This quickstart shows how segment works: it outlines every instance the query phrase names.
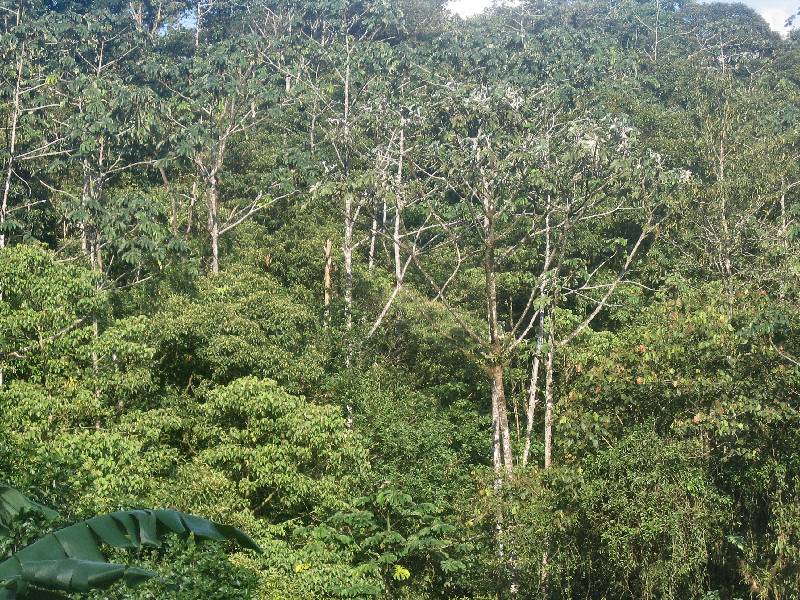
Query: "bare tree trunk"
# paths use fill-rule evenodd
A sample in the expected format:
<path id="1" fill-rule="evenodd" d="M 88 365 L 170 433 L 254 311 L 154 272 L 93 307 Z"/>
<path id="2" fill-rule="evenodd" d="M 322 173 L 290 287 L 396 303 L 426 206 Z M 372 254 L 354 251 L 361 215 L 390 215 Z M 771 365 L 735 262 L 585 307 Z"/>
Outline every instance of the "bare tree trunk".
<path id="1" fill-rule="evenodd" d="M 211 240 L 211 272 L 215 274 L 219 273 L 219 246 L 220 228 L 218 210 L 218 196 L 216 179 L 213 175 L 208 181 L 207 198 L 208 222 L 208 230 Z"/>
<path id="2" fill-rule="evenodd" d="M 344 285 L 345 323 L 348 332 L 352 330 L 353 320 L 352 310 L 353 304 L 353 235 L 355 223 L 355 218 L 352 194 L 346 192 L 344 196 L 344 228 L 343 251 Z M 343 103 L 343 128 L 345 148 L 343 169 L 346 180 L 349 176 L 350 114 L 350 101 L 351 67 L 350 62 L 352 49 L 350 43 L 349 35 L 346 35 L 347 55 L 343 85 L 344 98 Z M 347 361 L 349 366 L 350 352 L 348 348 Z"/>
<path id="3" fill-rule="evenodd" d="M 402 271 L 400 246 L 401 240 L 401 219 L 402 203 L 398 196 L 394 220 L 393 242 L 395 271 L 395 284 L 398 289 L 402 286 L 403 273 Z"/>
<path id="4" fill-rule="evenodd" d="M 653 62 L 656 63 L 658 62 L 658 48 L 660 41 L 659 37 L 660 29 L 660 25 L 661 5 L 660 0 L 655 0 L 656 10 L 656 15 L 654 31 L 653 58 Z"/>
<path id="5" fill-rule="evenodd" d="M 395 193 L 396 203 L 392 238 L 393 244 L 395 275 L 395 285 L 381 312 L 366 337 L 371 337 L 376 332 L 402 288 L 404 277 L 407 267 L 411 260 L 411 255 L 403 264 L 401 251 L 402 235 L 402 215 L 404 207 L 404 199 L 401 186 L 402 186 L 403 166 L 405 149 L 404 142 L 404 130 L 401 128 L 400 135 L 398 158 L 398 165 L 395 177 Z M 383 223 L 385 227 L 387 206 L 384 199 L 383 208 Z M 373 220 L 373 226 L 378 225 Z"/>
<path id="6" fill-rule="evenodd" d="M 502 352 L 502 344 L 498 314 L 495 251 L 494 222 L 494 207 L 491 200 L 484 200 L 485 214 L 483 226 L 485 239 L 484 258 L 484 267 L 487 315 L 489 338 L 489 344 L 492 354 L 492 362 L 489 366 L 488 372 L 491 385 L 491 393 L 492 413 L 495 418 L 495 428 L 499 436 L 502 453 L 502 460 L 505 471 L 510 474 L 513 469 L 513 459 L 508 421 L 507 406 L 504 388 L 504 370 Z"/>
<path id="7" fill-rule="evenodd" d="M 324 286 L 324 318 L 326 327 L 330 322 L 330 306 L 332 298 L 332 269 L 333 265 L 332 258 L 332 240 L 327 238 L 324 248 L 324 257 L 325 261 L 324 268 L 324 278 L 323 282 Z"/>
<path id="8" fill-rule="evenodd" d="M 158 167 L 161 176 L 163 184 L 167 193 L 170 197 L 170 223 L 172 232 L 177 234 L 178 228 L 178 210 L 177 197 L 172 193 L 165 169 L 162 167 Z"/>
<path id="9" fill-rule="evenodd" d="M 368 270 L 372 271 L 374 267 L 375 254 L 377 233 L 378 233 L 378 220 L 377 211 L 373 211 L 373 215 L 370 236 L 370 240 L 368 256 Z"/>
<path id="10" fill-rule="evenodd" d="M 353 234 L 354 230 L 353 207 L 353 198 L 351 194 L 346 193 L 344 203 L 344 236 L 342 249 L 343 251 L 343 267 L 344 275 L 343 290 L 345 314 L 345 323 L 347 331 L 351 331 L 353 324 L 353 317 L 352 313 L 353 303 Z"/>
<path id="11" fill-rule="evenodd" d="M 196 177 L 192 184 L 191 195 L 189 202 L 189 205 L 187 209 L 187 218 L 186 233 L 190 234 L 192 231 L 194 219 L 194 208 L 196 203 L 198 190 L 198 183 Z"/>
<path id="12" fill-rule="evenodd" d="M 401 263 L 401 226 L 402 214 L 404 206 L 404 197 L 402 191 L 402 185 L 403 167 L 405 147 L 404 148 L 405 132 L 402 126 L 400 132 L 399 145 L 398 166 L 396 176 L 396 188 L 395 192 L 396 200 L 396 208 L 394 222 L 393 241 L 394 249 L 395 277 L 396 285 L 398 289 L 402 286 L 403 270 Z"/>
<path id="13" fill-rule="evenodd" d="M 495 489 L 499 490 L 501 486 L 502 480 L 501 476 L 503 467 L 501 444 L 501 437 L 499 423 L 499 418 L 497 408 L 497 403 L 493 401 L 491 405 L 492 417 L 492 462 L 495 475 Z"/>
<path id="14" fill-rule="evenodd" d="M 539 383 L 540 359 L 544 338 L 544 329 L 545 311 L 542 311 L 539 317 L 539 322 L 537 336 L 536 351 L 531 370 L 531 379 L 528 396 L 528 401 L 526 415 L 526 423 L 525 442 L 522 459 L 522 466 L 526 467 L 530 456 L 535 410 L 540 396 Z"/>
<path id="15" fill-rule="evenodd" d="M 6 168 L 2 200 L 0 204 L 0 248 L 6 247 L 6 235 L 5 228 L 9 207 L 9 202 L 11 183 L 13 174 L 14 160 L 16 151 L 17 131 L 19 119 L 21 100 L 20 102 L 21 85 L 23 65 L 22 57 L 20 57 L 17 66 L 17 72 L 13 102 L 11 109 L 8 138 L 8 161 Z M 21 50 L 24 54 L 24 43 Z"/>
<path id="16" fill-rule="evenodd" d="M 505 473 L 511 473 L 513 466 L 513 457 L 508 419 L 507 404 L 504 388 L 504 366 L 499 362 L 489 367 L 489 375 L 491 379 L 491 397 L 494 435 L 498 438 L 501 457 L 501 467 Z"/>
<path id="17" fill-rule="evenodd" d="M 382 213 L 381 218 L 380 231 L 385 232 L 388 220 L 388 206 L 385 196 L 382 202 Z M 382 240 L 382 244 L 384 256 L 388 258 L 388 252 L 386 246 L 385 240 L 386 239 Z"/>
<path id="18" fill-rule="evenodd" d="M 196 9 L 195 22 L 195 28 L 194 45 L 195 49 L 199 48 L 200 38 L 202 26 L 203 15 L 202 6 L 201 2 L 198 1 Z"/>
<path id="19" fill-rule="evenodd" d="M 785 251 L 788 251 L 789 247 L 788 226 L 786 202 L 786 194 L 784 191 L 780 197 L 780 212 L 781 218 L 780 235 L 783 245 Z"/>
<path id="20" fill-rule="evenodd" d="M 9 206 L 9 201 L 12 173 L 13 175 L 13 158 L 15 153 L 16 137 L 19 107 L 19 94 L 21 79 L 22 64 L 21 59 L 18 65 L 17 78 L 14 96 L 14 103 L 11 114 L 10 121 L 8 146 L 9 150 L 9 155 L 4 185 L 2 200 L 0 204 L 0 248 L 6 247 L 6 236 L 5 227 Z M 4 382 L 4 371 L 0 368 L 0 389 L 2 389 Z M 4 291 L 0 287 L 0 300 L 2 300 Z"/>
<path id="21" fill-rule="evenodd" d="M 495 496 L 495 523 L 494 527 L 497 546 L 497 552 L 498 564 L 503 565 L 506 561 L 506 556 L 504 538 L 504 518 L 502 508 L 502 501 L 501 497 L 503 481 L 503 467 L 501 433 L 501 429 L 499 423 L 498 404 L 493 401 L 491 406 L 492 412 L 492 461 L 494 473 L 494 478 L 493 485 Z M 502 589 L 502 579 L 498 570 L 497 584 L 499 593 Z"/>
<path id="22" fill-rule="evenodd" d="M 551 468 L 552 462 L 553 414 L 554 408 L 554 401 L 553 380 L 554 374 L 553 367 L 555 347 L 554 340 L 553 322 L 551 317 L 547 339 L 548 339 L 548 346 L 546 360 L 545 375 L 546 379 L 545 384 L 545 419 L 544 442 L 544 469 Z"/>
<path id="23" fill-rule="evenodd" d="M 86 210 L 91 199 L 92 189 L 91 173 L 88 160 L 83 159 L 83 175 L 81 200 L 83 209 Z M 84 255 L 91 260 L 91 250 L 90 246 L 88 226 L 85 219 L 81 219 L 78 224 L 81 236 L 81 248 Z"/>
<path id="24" fill-rule="evenodd" d="M 547 346 L 547 352 L 545 364 L 545 419 L 544 442 L 544 469 L 551 469 L 552 463 L 553 422 L 554 410 L 554 368 L 555 338 L 553 317 L 552 315 L 548 325 Z M 544 598 L 548 596 L 549 574 L 549 536 L 548 534 L 542 554 L 540 577 L 540 584 Z"/>
<path id="25" fill-rule="evenodd" d="M 720 209 L 720 213 L 722 237 L 722 243 L 720 247 L 724 272 L 724 276 L 728 279 L 732 276 L 731 249 L 730 245 L 732 242 L 727 211 L 727 193 L 724 187 L 725 177 L 725 130 L 723 125 L 723 130 L 720 137 L 719 146 L 719 151 L 718 178 L 721 188 Z"/>

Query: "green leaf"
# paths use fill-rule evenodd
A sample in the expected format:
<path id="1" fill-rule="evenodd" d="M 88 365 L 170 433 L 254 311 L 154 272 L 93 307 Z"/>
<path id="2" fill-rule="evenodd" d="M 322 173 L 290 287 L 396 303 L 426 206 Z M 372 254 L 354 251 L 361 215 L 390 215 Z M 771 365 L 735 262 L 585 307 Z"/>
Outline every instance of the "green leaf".
<path id="1" fill-rule="evenodd" d="M 6 485 L 0 484 L 0 537 L 4 537 L 8 535 L 10 525 L 24 515 L 34 513 L 39 514 L 50 520 L 57 518 L 59 513 L 32 500 L 17 490 Z"/>
<path id="2" fill-rule="evenodd" d="M 0 600 L 5 598 L 28 597 L 26 590 L 29 585 L 50 590 L 77 592 L 106 587 L 121 580 L 128 585 L 135 585 L 155 574 L 125 565 L 108 563 L 100 549 L 103 545 L 120 548 L 160 547 L 166 535 L 177 535 L 185 540 L 191 534 L 199 540 L 235 541 L 244 547 L 260 552 L 260 547 L 242 531 L 232 526 L 218 524 L 202 518 L 172 510 L 129 510 L 95 517 L 64 528 L 46 536 L 19 551 L 0 564 L 0 580 L 6 588 L 0 590 Z M 19 497 L 10 494 L 11 498 L 19 503 Z"/>

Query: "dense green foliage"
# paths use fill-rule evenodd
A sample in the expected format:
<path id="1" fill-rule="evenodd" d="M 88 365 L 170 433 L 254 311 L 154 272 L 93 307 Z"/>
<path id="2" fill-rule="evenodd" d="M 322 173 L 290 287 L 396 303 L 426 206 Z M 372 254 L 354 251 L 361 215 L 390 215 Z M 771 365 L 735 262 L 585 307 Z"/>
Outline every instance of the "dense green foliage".
<path id="1" fill-rule="evenodd" d="M 140 509 L 95 516 L 90 519 L 64 527 L 22 547 L 0 562 L 0 599 L 13 600 L 18 598 L 45 599 L 66 599 L 68 593 L 85 592 L 107 588 L 119 582 L 131 587 L 158 576 L 155 572 L 127 565 L 109 562 L 104 552 L 105 548 L 125 550 L 162 547 L 166 537 L 171 535 L 194 541 L 213 540 L 219 542 L 234 541 L 243 547 L 260 552 L 258 545 L 244 533 L 235 527 L 217 524 L 202 518 L 172 510 L 154 510 Z M 28 498 L 13 488 L 3 485 L 0 488 L 0 534 L 4 541 L 18 536 L 20 522 L 33 515 L 53 521 L 58 518 L 58 513 Z"/>
<path id="2" fill-rule="evenodd" d="M 439 0 L 58 0 L 0 0 L 0 479 L 74 522 L 149 505 L 183 511 L 248 531 L 264 553 L 228 552 L 226 545 L 170 542 L 137 551 L 136 563 L 160 576 L 132 589 L 120 584 L 75 599 L 486 599 L 798 598 L 800 576 L 800 36 L 780 37 L 744 5 L 646 0 L 527 0 L 462 21 Z M 0 504 L 0 560 L 46 534 L 52 514 Z"/>

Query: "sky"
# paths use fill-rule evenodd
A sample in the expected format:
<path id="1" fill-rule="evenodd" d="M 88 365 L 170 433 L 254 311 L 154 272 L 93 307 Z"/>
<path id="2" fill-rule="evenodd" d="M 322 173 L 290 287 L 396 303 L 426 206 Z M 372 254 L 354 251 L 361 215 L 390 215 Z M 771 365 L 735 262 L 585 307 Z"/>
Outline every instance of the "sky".
<path id="1" fill-rule="evenodd" d="M 800 0 L 740 0 L 745 4 L 758 11 L 774 30 L 779 31 L 784 31 L 784 24 L 787 18 L 796 12 L 800 6 Z M 492 0 L 452 0 L 450 3 L 450 9 L 463 16 L 468 16 L 479 12 L 492 3 Z"/>

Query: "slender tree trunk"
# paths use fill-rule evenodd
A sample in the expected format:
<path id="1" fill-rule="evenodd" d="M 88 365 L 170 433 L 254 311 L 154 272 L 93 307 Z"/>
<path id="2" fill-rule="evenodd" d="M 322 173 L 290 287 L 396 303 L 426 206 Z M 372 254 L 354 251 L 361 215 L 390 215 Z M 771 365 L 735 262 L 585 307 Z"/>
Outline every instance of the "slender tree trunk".
<path id="1" fill-rule="evenodd" d="M 342 250 L 343 252 L 343 275 L 344 277 L 343 288 L 345 315 L 345 325 L 348 332 L 352 330 L 353 322 L 353 284 L 354 280 L 353 275 L 353 241 L 354 235 L 353 200 L 352 194 L 346 193 L 344 203 L 344 234 Z"/>
<path id="2" fill-rule="evenodd" d="M 547 353 L 545 363 L 545 419 L 544 442 L 544 468 L 548 469 L 552 467 L 553 427 L 554 407 L 554 362 L 555 344 L 554 319 L 552 315 L 548 323 L 547 346 Z M 547 534 L 542 555 L 540 577 L 540 585 L 543 597 L 547 597 L 549 593 L 549 568 L 550 538 Z"/>
<path id="3" fill-rule="evenodd" d="M 219 273 L 219 246 L 220 228 L 218 210 L 218 194 L 216 177 L 212 176 L 208 181 L 207 198 L 208 222 L 208 230 L 211 242 L 211 272 L 215 274 Z"/>
<path id="4" fill-rule="evenodd" d="M 398 289 L 402 287 L 403 274 L 403 270 L 401 262 L 401 251 L 400 247 L 401 241 L 401 220 L 402 202 L 398 196 L 394 220 L 393 243 L 395 270 L 395 284 Z"/>
<path id="5" fill-rule="evenodd" d="M 23 66 L 22 57 L 20 57 L 17 66 L 16 80 L 13 101 L 9 118 L 8 141 L 8 161 L 6 166 L 2 200 L 0 204 L 0 248 L 6 247 L 6 233 L 5 228 L 9 207 L 9 201 L 15 154 L 16 154 L 17 131 L 19 119 L 21 99 L 20 100 L 22 74 Z M 21 50 L 24 54 L 24 43 Z"/>
<path id="6" fill-rule="evenodd" d="M 353 194 L 346 192 L 344 196 L 344 228 L 343 251 L 344 286 L 345 324 L 348 332 L 352 330 L 353 320 L 352 310 L 353 304 L 353 235 L 355 223 L 353 200 Z M 350 61 L 352 48 L 351 48 L 349 35 L 346 35 L 346 50 L 347 54 L 343 86 L 344 99 L 343 104 L 343 129 L 345 149 L 343 169 L 346 182 L 349 178 L 350 161 L 349 156 L 350 132 L 350 100 L 351 68 Z M 349 365 L 351 351 L 348 348 L 347 361 Z"/>
<path id="7" fill-rule="evenodd" d="M 539 375 L 541 360 L 541 352 L 543 347 L 545 311 L 542 311 L 539 317 L 539 322 L 537 334 L 536 351 L 531 370 L 531 376 L 530 385 L 528 393 L 528 401 L 526 415 L 526 423 L 525 442 L 522 459 L 522 467 L 527 466 L 531 449 L 535 410 L 539 400 L 540 395 L 539 384 Z"/>
<path id="8" fill-rule="evenodd" d="M 660 31 L 660 23 L 661 5 L 660 0 L 655 1 L 656 10 L 656 14 L 654 32 L 653 57 L 653 62 L 656 63 L 658 62 L 658 48 L 660 41 L 659 37 Z"/>
<path id="9" fill-rule="evenodd" d="M 375 257 L 376 241 L 378 230 L 378 220 L 377 211 L 374 211 L 370 233 L 370 239 L 368 257 L 368 270 L 372 271 L 374 267 Z"/>
<path id="10" fill-rule="evenodd" d="M 199 1 L 196 8 L 195 23 L 195 28 L 194 45 L 195 49 L 199 48 L 200 38 L 203 22 L 202 24 L 203 18 L 202 5 Z"/>
<path id="11" fill-rule="evenodd" d="M 178 204 L 176 195 L 172 193 L 165 169 L 163 167 L 159 167 L 159 172 L 161 176 L 164 187 L 167 193 L 170 197 L 170 225 L 173 233 L 178 233 Z"/>
<path id="12" fill-rule="evenodd" d="M 92 192 L 92 185 L 90 169 L 88 160 L 84 159 L 83 164 L 83 172 L 82 193 L 81 197 L 82 207 L 85 212 L 88 208 Z M 81 248 L 84 255 L 90 259 L 89 235 L 87 222 L 83 218 L 78 222 L 81 238 Z"/>
<path id="13" fill-rule="evenodd" d="M 495 215 L 493 202 L 488 196 L 484 201 L 484 256 L 483 265 L 484 269 L 487 318 L 491 359 L 487 372 L 490 381 L 491 395 L 494 484 L 497 503 L 495 521 L 495 529 L 499 564 L 505 567 L 498 575 L 498 595 L 510 590 L 513 595 L 515 588 L 515 562 L 513 552 L 506 552 L 504 537 L 504 521 L 502 491 L 504 479 L 513 473 L 513 457 L 504 384 L 504 373 L 503 350 L 498 313 L 498 305 L 496 275 L 494 219 Z"/>
<path id="14" fill-rule="evenodd" d="M 381 312 L 366 337 L 370 337 L 376 332 L 402 288 L 406 269 L 412 257 L 410 256 L 404 265 L 402 261 L 401 245 L 402 217 L 404 206 L 402 187 L 403 164 L 405 151 L 404 146 L 404 130 L 401 128 L 400 137 L 397 170 L 395 176 L 395 195 L 396 199 L 394 221 L 392 238 L 393 242 L 395 277 L 395 285 Z M 383 206 L 383 223 L 385 227 L 387 206 L 384 199 Z"/>
<path id="15" fill-rule="evenodd" d="M 525 444 L 523 454 L 523 466 L 527 465 L 530 456 L 535 410 L 540 398 L 539 374 L 541 363 L 541 353 L 543 348 L 545 335 L 545 325 L 548 315 L 547 311 L 544 307 L 538 317 L 536 352 L 532 367 L 528 401 Z M 545 218 L 545 249 L 541 282 L 539 286 L 539 294 L 541 298 L 545 298 L 548 282 L 548 270 L 553 259 L 550 223 L 550 196 L 547 195 L 547 212 Z"/>
<path id="16" fill-rule="evenodd" d="M 730 305 L 733 299 L 733 276 L 732 255 L 735 241 L 731 231 L 728 212 L 728 195 L 726 187 L 726 164 L 727 156 L 726 151 L 727 131 L 729 116 L 729 107 L 726 100 L 723 106 L 719 133 L 718 152 L 717 178 L 719 193 L 719 205 L 717 209 L 720 220 L 718 224 L 719 231 L 718 258 L 728 299 Z M 723 71 L 725 67 L 723 62 Z"/>
<path id="17" fill-rule="evenodd" d="M 388 204 L 385 197 L 382 202 L 382 211 L 380 229 L 383 233 L 386 231 L 388 220 Z M 382 245 L 385 257 L 388 258 L 388 252 L 386 246 L 385 240 L 383 240 Z"/>
<path id="18" fill-rule="evenodd" d="M 781 216 L 780 235 L 784 250 L 784 251 L 788 251 L 789 247 L 788 224 L 786 202 L 786 193 L 782 192 L 780 199 L 780 212 Z"/>
<path id="19" fill-rule="evenodd" d="M 547 338 L 548 344 L 545 371 L 545 418 L 544 441 L 544 468 L 548 470 L 552 465 L 553 418 L 554 406 L 554 364 L 555 344 L 553 326 L 553 320 L 551 316 Z"/>
<path id="20" fill-rule="evenodd" d="M 494 473 L 493 485 L 495 496 L 495 535 L 497 546 L 497 552 L 498 564 L 502 565 L 506 564 L 506 557 L 504 535 L 504 520 L 502 500 L 502 492 L 504 471 L 503 466 L 501 432 L 499 424 L 498 404 L 494 400 L 491 407 L 492 411 L 492 461 Z M 498 595 L 503 592 L 504 587 L 500 570 L 497 572 L 497 585 Z"/>
<path id="21" fill-rule="evenodd" d="M 402 214 L 404 207 L 404 196 L 402 192 L 402 181 L 405 146 L 404 127 L 401 127 L 400 134 L 399 143 L 398 164 L 396 176 L 396 188 L 395 192 L 396 200 L 396 208 L 394 222 L 393 241 L 394 249 L 395 277 L 396 285 L 398 289 L 402 286 L 403 270 L 401 263 L 401 226 Z"/>
<path id="22" fill-rule="evenodd" d="M 187 210 L 187 218 L 186 233 L 188 234 L 192 233 L 194 218 L 194 208 L 196 203 L 198 191 L 198 182 L 196 177 L 192 184 L 191 195 L 189 200 L 189 204 Z"/>
<path id="23" fill-rule="evenodd" d="M 324 266 L 324 276 L 323 280 L 324 290 L 324 320 L 326 326 L 330 324 L 330 307 L 332 299 L 332 270 L 333 266 L 332 257 L 332 239 L 327 239 L 324 246 L 324 257 L 325 261 Z"/>

